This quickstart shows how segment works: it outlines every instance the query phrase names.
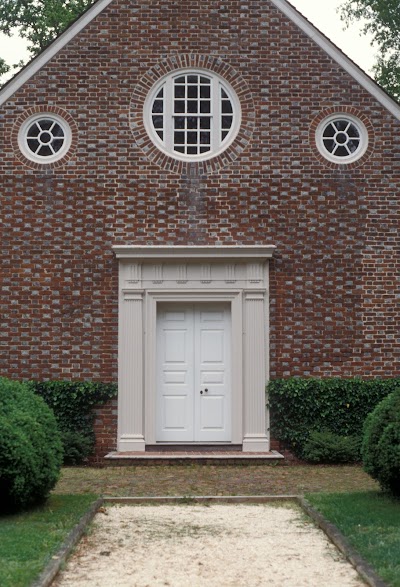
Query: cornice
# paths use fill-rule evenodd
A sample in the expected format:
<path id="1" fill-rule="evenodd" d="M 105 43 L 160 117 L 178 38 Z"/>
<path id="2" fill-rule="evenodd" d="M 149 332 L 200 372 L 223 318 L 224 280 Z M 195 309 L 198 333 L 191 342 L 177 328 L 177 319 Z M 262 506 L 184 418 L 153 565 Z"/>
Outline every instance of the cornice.
<path id="1" fill-rule="evenodd" d="M 152 246 L 130 245 L 114 245 L 112 249 L 118 259 L 127 259 L 144 260 L 148 259 L 167 260 L 178 260 L 211 259 L 215 260 L 266 259 L 271 258 L 276 248 L 274 245 L 224 246 Z"/>

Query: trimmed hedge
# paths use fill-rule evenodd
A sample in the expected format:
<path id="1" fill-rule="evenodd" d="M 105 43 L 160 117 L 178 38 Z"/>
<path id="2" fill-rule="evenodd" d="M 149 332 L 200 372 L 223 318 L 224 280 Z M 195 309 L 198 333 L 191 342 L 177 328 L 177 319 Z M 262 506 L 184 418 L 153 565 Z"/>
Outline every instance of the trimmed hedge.
<path id="1" fill-rule="evenodd" d="M 381 402 L 367 418 L 364 425 L 364 435 L 362 447 L 362 452 L 363 464 L 365 471 L 378 481 L 383 489 L 389 491 L 400 498 L 400 385 L 396 390 Z"/>
<path id="2" fill-rule="evenodd" d="M 339 435 L 327 430 L 318 431 L 314 430 L 310 434 L 309 438 L 304 447 L 303 452 L 304 457 L 307 461 L 317 463 L 333 464 L 357 462 L 360 460 L 361 437 L 357 436 L 349 436 Z"/>
<path id="3" fill-rule="evenodd" d="M 352 379 L 332 378 L 323 379 L 309 378 L 290 378 L 271 380 L 267 388 L 271 417 L 271 431 L 272 437 L 280 441 L 299 458 L 305 459 L 304 448 L 310 437 L 311 432 L 327 430 L 341 437 L 357 437 L 361 440 L 364 421 L 367 416 L 379 402 L 400 385 L 400 378 L 392 379 L 375 379 L 363 380 L 359 378 Z"/>
<path id="4" fill-rule="evenodd" d="M 27 385 L 0 377 L 0 511 L 15 511 L 28 507 L 44 500 L 55 485 L 58 479 L 62 462 L 62 445 L 60 435 L 54 415 L 44 401 L 30 390 Z"/>
<path id="5" fill-rule="evenodd" d="M 117 395 L 117 385 L 97 382 L 71 381 L 57 381 L 29 382 L 29 386 L 37 395 L 41 396 L 54 412 L 61 434 L 64 447 L 64 464 L 71 465 L 82 464 L 93 452 L 95 442 L 94 423 L 94 406 L 104 404 Z"/>

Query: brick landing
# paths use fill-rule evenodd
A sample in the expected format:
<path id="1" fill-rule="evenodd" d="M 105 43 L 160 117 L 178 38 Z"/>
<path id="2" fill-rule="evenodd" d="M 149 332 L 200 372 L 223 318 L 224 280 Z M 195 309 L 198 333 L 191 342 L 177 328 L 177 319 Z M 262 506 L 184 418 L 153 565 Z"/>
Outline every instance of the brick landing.
<path id="1" fill-rule="evenodd" d="M 263 452 L 252 452 L 211 450 L 199 451 L 180 451 L 174 450 L 168 451 L 164 450 L 159 452 L 154 451 L 142 452 L 111 452 L 105 456 L 108 465 L 157 465 L 180 464 L 210 464 L 217 465 L 229 464 L 233 465 L 242 464 L 270 464 L 276 462 L 283 464 L 284 456 L 277 451 Z"/>

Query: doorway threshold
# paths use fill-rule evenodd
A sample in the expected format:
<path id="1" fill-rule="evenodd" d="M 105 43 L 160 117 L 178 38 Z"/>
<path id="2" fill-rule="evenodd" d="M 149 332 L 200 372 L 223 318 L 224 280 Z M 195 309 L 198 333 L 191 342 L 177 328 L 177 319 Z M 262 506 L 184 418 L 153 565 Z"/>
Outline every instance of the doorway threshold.
<path id="1" fill-rule="evenodd" d="M 185 450 L 189 447 L 175 447 L 168 446 L 159 451 L 151 450 L 144 452 L 111 452 L 104 457 L 108 465 L 165 465 L 182 464 L 229 465 L 248 464 L 250 465 L 279 463 L 284 464 L 284 456 L 277 451 L 273 450 L 266 452 L 244 452 L 241 450 L 224 450 L 219 447 L 209 447 L 205 450 L 196 449 Z"/>

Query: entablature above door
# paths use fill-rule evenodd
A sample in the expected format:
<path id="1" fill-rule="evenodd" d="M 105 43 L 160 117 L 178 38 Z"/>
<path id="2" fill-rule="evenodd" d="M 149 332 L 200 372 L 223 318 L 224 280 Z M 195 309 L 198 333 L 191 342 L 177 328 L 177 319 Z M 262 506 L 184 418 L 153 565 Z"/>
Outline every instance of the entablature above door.
<path id="1" fill-rule="evenodd" d="M 264 268 L 265 262 L 271 258 L 276 247 L 273 245 L 257 246 L 152 246 L 118 245 L 113 247 L 113 251 L 120 262 L 121 287 L 126 290 L 146 289 L 150 288 L 159 289 L 171 288 L 186 289 L 230 289 L 237 287 L 243 289 L 266 288 L 267 284 Z"/>

